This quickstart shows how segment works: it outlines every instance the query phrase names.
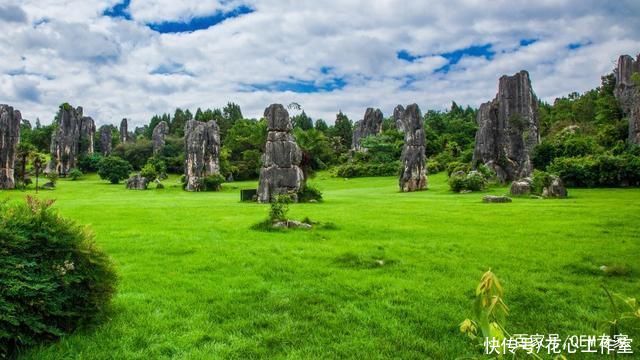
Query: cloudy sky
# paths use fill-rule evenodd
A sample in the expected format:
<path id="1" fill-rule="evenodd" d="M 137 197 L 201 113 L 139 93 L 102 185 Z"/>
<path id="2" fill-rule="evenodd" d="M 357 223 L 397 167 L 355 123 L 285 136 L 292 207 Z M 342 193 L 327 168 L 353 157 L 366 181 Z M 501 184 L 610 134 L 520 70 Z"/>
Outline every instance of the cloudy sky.
<path id="1" fill-rule="evenodd" d="M 241 105 L 245 117 L 260 117 L 267 104 L 298 102 L 310 116 L 332 122 L 340 109 L 355 121 L 361 118 L 366 107 L 378 107 L 388 116 L 396 104 L 418 103 L 423 110 L 447 108 L 452 101 L 475 106 L 495 96 L 498 76 L 528 69 L 537 95 L 547 101 L 574 91 L 584 91 L 599 85 L 600 76 L 612 70 L 619 55 L 640 53 L 640 0 L 595 1 L 586 0 L 490 1 L 468 0 L 427 1 L 285 0 L 0 0 L 0 103 L 8 103 L 21 110 L 25 118 L 50 122 L 60 102 L 80 106 L 100 124 L 117 122 L 127 116 L 136 125 L 145 124 L 153 113 L 172 112 L 175 108 L 220 107 L 230 100 Z"/>

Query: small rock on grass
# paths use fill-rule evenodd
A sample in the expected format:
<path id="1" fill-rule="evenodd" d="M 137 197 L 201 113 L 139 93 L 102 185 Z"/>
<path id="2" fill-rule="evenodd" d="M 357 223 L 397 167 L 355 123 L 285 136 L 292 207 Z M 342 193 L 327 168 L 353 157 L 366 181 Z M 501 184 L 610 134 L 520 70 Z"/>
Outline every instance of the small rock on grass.
<path id="1" fill-rule="evenodd" d="M 506 196 L 505 196 L 485 195 L 481 200 L 485 203 L 509 203 L 513 201 L 510 197 Z"/>

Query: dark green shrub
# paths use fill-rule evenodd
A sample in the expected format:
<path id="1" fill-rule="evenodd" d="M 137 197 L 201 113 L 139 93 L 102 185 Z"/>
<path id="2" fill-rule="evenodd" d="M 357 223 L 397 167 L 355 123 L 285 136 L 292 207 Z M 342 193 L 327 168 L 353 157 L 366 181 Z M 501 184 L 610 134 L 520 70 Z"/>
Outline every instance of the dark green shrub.
<path id="1" fill-rule="evenodd" d="M 221 185 L 225 182 L 225 180 L 223 176 L 219 174 L 214 174 L 216 175 L 212 175 L 205 177 L 201 180 L 202 182 L 201 187 L 202 191 L 218 191 L 221 189 Z"/>
<path id="2" fill-rule="evenodd" d="M 464 163 L 456 161 L 452 161 L 454 162 L 450 162 L 447 166 L 447 175 L 450 176 L 454 173 L 460 171 L 467 173 L 471 170 L 471 165 L 468 163 Z"/>
<path id="3" fill-rule="evenodd" d="M 345 178 L 377 176 L 391 176 L 398 175 L 400 168 L 400 161 L 393 161 L 388 163 L 359 163 L 353 162 L 342 165 L 335 168 L 335 172 L 336 176 Z"/>
<path id="4" fill-rule="evenodd" d="M 87 173 L 97 172 L 99 167 L 100 162 L 103 157 L 99 154 L 95 153 L 93 154 L 84 156 L 79 159 L 78 163 L 78 167 L 82 172 Z"/>
<path id="5" fill-rule="evenodd" d="M 551 186 L 552 179 L 552 175 L 544 171 L 538 170 L 534 170 L 532 178 L 531 192 L 532 194 L 541 195 L 545 187 Z"/>
<path id="6" fill-rule="evenodd" d="M 59 177 L 58 173 L 54 171 L 47 173 L 46 176 L 47 179 L 54 187 L 57 182 Z"/>
<path id="7" fill-rule="evenodd" d="M 440 172 L 444 170 L 445 167 L 437 160 L 433 159 L 435 160 L 431 160 L 427 161 L 426 166 L 428 175 L 429 174 L 435 174 Z"/>
<path id="8" fill-rule="evenodd" d="M 478 164 L 476 171 L 480 173 L 484 178 L 487 182 L 493 179 L 496 179 L 496 175 L 495 171 L 491 168 L 484 164 L 480 164 L 479 166 Z"/>
<path id="9" fill-rule="evenodd" d="M 144 139 L 139 139 L 135 142 L 122 143 L 116 146 L 113 151 L 113 154 L 127 161 L 131 165 L 134 170 L 140 170 L 153 155 L 153 146 L 150 140 Z"/>
<path id="10" fill-rule="evenodd" d="M 71 179 L 71 180 L 75 181 L 79 179 L 83 176 L 83 174 L 79 169 L 75 168 L 70 170 L 68 175 Z"/>
<path id="11" fill-rule="evenodd" d="M 463 172 L 457 172 L 452 174 L 451 174 L 448 181 L 449 183 L 450 189 L 455 192 L 459 192 L 466 189 L 466 174 Z"/>
<path id="12" fill-rule="evenodd" d="M 549 170 L 559 175 L 567 186 L 582 187 L 607 186 L 633 186 L 640 185 L 640 157 L 626 153 L 622 155 L 603 154 L 596 156 L 579 157 L 569 158 L 556 158 L 549 167 Z"/>
<path id="13" fill-rule="evenodd" d="M 465 189 L 472 191 L 479 191 L 485 188 L 487 184 L 487 180 L 482 173 L 476 171 L 472 171 L 467 174 L 465 184 Z"/>
<path id="14" fill-rule="evenodd" d="M 297 193 L 299 203 L 300 202 L 309 202 L 313 200 L 314 201 L 322 201 L 322 194 L 320 190 L 308 184 L 306 186 Z"/>
<path id="15" fill-rule="evenodd" d="M 0 358 L 9 357 L 20 347 L 33 345 L 39 342 L 52 340 L 69 333 L 81 326 L 91 324 L 106 308 L 115 290 L 116 276 L 113 266 L 107 255 L 96 246 L 89 232 L 74 222 L 61 217 L 51 208 L 53 201 L 42 201 L 29 197 L 25 203 L 12 204 L 0 203 Z"/>
<path id="16" fill-rule="evenodd" d="M 145 166 L 150 165 L 152 166 L 156 173 L 158 179 L 162 180 L 167 178 L 167 166 L 164 160 L 163 160 L 158 156 L 154 156 L 150 158 Z"/>
<path id="17" fill-rule="evenodd" d="M 477 171 L 471 171 L 467 173 L 463 171 L 458 170 L 452 174 L 449 178 L 449 185 L 451 190 L 455 192 L 466 191 L 478 191 L 482 190 L 486 187 L 487 183 L 487 179 L 483 175 L 483 174 Z"/>
<path id="18" fill-rule="evenodd" d="M 110 156 L 102 159 L 99 166 L 98 173 L 101 179 L 110 181 L 112 184 L 116 184 L 123 180 L 127 179 L 132 171 L 132 167 L 127 161 L 120 158 L 116 156 Z"/>
<path id="19" fill-rule="evenodd" d="M 148 163 L 141 169 L 140 174 L 141 176 L 147 179 L 148 182 L 152 182 L 156 180 L 158 178 L 158 174 L 155 167 L 150 163 Z"/>
<path id="20" fill-rule="evenodd" d="M 566 186 L 581 187 L 591 187 L 597 185 L 598 180 L 597 163 L 593 157 L 581 157 L 579 158 L 556 158 L 549 167 L 549 171 L 558 174 L 564 182 Z"/>
<path id="21" fill-rule="evenodd" d="M 556 156 L 556 148 L 554 144 L 550 142 L 542 142 L 534 148 L 532 155 L 532 161 L 534 168 L 543 170 L 546 169 L 549 164 L 553 161 Z"/>

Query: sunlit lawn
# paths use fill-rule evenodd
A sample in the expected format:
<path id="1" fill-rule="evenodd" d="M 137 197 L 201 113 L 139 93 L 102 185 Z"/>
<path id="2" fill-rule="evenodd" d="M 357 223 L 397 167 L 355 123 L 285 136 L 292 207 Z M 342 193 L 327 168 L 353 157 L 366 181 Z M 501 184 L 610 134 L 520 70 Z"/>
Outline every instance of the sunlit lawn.
<path id="1" fill-rule="evenodd" d="M 483 204 L 479 193 L 459 195 L 448 191 L 445 174 L 430 176 L 430 190 L 416 193 L 398 193 L 396 178 L 335 179 L 323 173 L 311 181 L 324 192 L 324 203 L 291 205 L 290 217 L 333 224 L 336 228 L 263 233 L 249 228 L 266 217 L 269 206 L 239 201 L 239 189 L 255 187 L 255 182 L 225 183 L 223 193 L 186 193 L 179 188 L 176 175 L 165 182 L 165 190 L 129 191 L 122 185 L 109 185 L 92 175 L 81 181 L 60 180 L 57 190 L 39 193 L 41 197 L 54 198 L 61 213 L 93 228 L 97 241 L 116 262 L 120 280 L 110 321 L 23 354 L 25 358 L 43 359 L 90 358 L 128 358 L 151 359 L 170 357 L 197 359 L 222 358 L 452 358 L 480 353 L 458 329 L 458 324 L 470 314 L 475 287 L 484 271 L 491 268 L 503 282 L 506 302 L 511 311 L 507 328 L 514 333 L 594 334 L 599 321 L 609 317 L 609 307 L 601 285 L 630 296 L 640 296 L 640 189 L 570 189 L 569 200 L 514 199 L 511 204 Z M 602 265 L 616 265 L 630 272 L 608 277 L 598 268 Z M 20 198 L 34 192 L 0 192 L 0 197 Z M 640 332 L 626 331 L 636 338 L 634 350 L 640 353 Z M 503 194 L 507 188 L 492 188 L 489 193 Z"/>

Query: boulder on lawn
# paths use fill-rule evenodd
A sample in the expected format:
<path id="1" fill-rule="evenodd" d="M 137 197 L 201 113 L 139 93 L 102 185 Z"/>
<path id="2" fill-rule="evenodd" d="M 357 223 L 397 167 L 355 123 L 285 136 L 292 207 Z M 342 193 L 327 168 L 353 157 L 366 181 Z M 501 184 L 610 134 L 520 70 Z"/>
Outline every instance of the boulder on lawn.
<path id="1" fill-rule="evenodd" d="M 146 178 L 141 176 L 140 174 L 136 174 L 128 179 L 126 182 L 126 188 L 132 190 L 146 190 L 147 188 L 148 182 Z"/>
<path id="2" fill-rule="evenodd" d="M 273 224 L 273 228 L 288 228 L 311 229 L 312 225 L 307 223 L 294 220 L 283 220 L 285 221 L 280 221 L 276 222 Z"/>
<path id="3" fill-rule="evenodd" d="M 513 196 L 529 195 L 531 193 L 532 185 L 532 180 L 529 178 L 525 178 L 523 179 L 517 180 L 512 182 L 510 189 L 510 194 Z"/>
<path id="4" fill-rule="evenodd" d="M 506 196 L 505 196 L 485 195 L 481 200 L 485 203 L 509 203 L 513 201 L 510 197 Z"/>
<path id="5" fill-rule="evenodd" d="M 55 188 L 55 184 L 52 182 L 49 182 L 45 183 L 42 187 L 42 189 L 49 190 L 53 190 Z"/>
<path id="6" fill-rule="evenodd" d="M 556 176 L 552 176 L 552 179 L 549 186 L 544 187 L 543 192 L 543 197 L 554 198 L 567 198 L 568 193 L 561 178 Z"/>

